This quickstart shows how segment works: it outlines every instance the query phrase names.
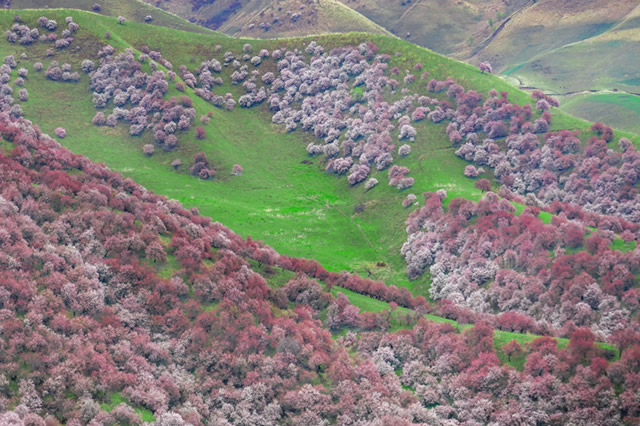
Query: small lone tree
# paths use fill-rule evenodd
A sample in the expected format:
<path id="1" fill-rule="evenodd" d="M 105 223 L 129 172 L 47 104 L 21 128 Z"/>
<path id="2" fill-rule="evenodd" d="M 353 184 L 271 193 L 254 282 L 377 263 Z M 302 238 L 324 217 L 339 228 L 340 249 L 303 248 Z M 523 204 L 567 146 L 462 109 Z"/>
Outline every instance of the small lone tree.
<path id="1" fill-rule="evenodd" d="M 95 116 L 93 117 L 92 122 L 93 124 L 97 126 L 101 126 L 105 124 L 106 123 L 106 119 L 104 113 L 105 112 L 97 112 Z"/>
<path id="2" fill-rule="evenodd" d="M 545 99 L 539 99 L 536 103 L 536 109 L 542 112 L 547 111 L 549 110 L 551 106 L 550 106 L 549 102 Z"/>
<path id="3" fill-rule="evenodd" d="M 510 362 L 512 357 L 516 357 L 520 356 L 523 352 L 521 347 L 517 342 L 515 339 L 510 342 L 502 346 L 502 350 L 503 352 L 507 357 L 508 362 Z"/>
<path id="4" fill-rule="evenodd" d="M 415 194 L 408 194 L 408 196 L 402 201 L 402 205 L 405 209 L 406 208 L 410 206 L 416 201 L 417 197 Z"/>
<path id="5" fill-rule="evenodd" d="M 484 192 L 487 192 L 491 190 L 491 185 L 489 180 L 485 178 L 479 180 L 474 184 L 475 188 L 476 188 Z"/>
<path id="6" fill-rule="evenodd" d="M 235 176 L 239 176 L 243 174 L 243 168 L 242 166 L 238 164 L 234 164 L 232 169 L 232 173 L 231 174 Z"/>
<path id="7" fill-rule="evenodd" d="M 486 62 L 481 62 L 478 66 L 479 70 L 484 74 L 485 72 L 490 73 L 492 73 L 492 67 L 490 63 L 485 61 Z"/>

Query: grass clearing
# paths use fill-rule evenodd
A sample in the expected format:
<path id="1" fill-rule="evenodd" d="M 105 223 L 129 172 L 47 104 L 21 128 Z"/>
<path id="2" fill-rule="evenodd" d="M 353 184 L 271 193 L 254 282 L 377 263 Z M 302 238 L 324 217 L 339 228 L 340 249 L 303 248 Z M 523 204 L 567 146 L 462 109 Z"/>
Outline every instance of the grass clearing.
<path id="1" fill-rule="evenodd" d="M 122 395 L 119 391 L 110 395 L 109 402 L 100 403 L 100 407 L 105 411 L 108 412 L 112 411 L 115 407 L 121 403 L 125 403 L 132 407 L 132 405 L 127 397 Z M 138 407 L 134 408 L 135 412 L 139 415 L 144 422 L 150 423 L 155 421 L 155 416 L 154 418 L 152 411 L 146 408 Z"/>

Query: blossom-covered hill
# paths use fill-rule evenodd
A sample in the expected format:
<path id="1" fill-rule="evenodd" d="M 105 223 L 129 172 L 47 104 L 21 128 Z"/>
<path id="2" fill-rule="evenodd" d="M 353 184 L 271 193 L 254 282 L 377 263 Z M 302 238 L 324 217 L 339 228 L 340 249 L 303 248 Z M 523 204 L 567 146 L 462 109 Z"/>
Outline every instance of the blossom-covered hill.
<path id="1" fill-rule="evenodd" d="M 539 91 L 530 96 L 485 73 L 490 67 L 472 68 L 392 38 L 359 34 L 301 39 L 262 41 L 189 33 L 76 11 L 56 10 L 0 14 L 6 33 L 0 44 L 0 157 L 2 216 L 0 238 L 0 371 L 0 420 L 12 424 L 117 424 L 155 421 L 159 424 L 507 424 L 516 417 L 526 424 L 565 424 L 592 417 L 598 425 L 637 421 L 638 293 L 637 135 L 620 133 L 605 125 L 581 122 L 556 110 L 557 100 Z"/>
<path id="2" fill-rule="evenodd" d="M 393 313 L 363 314 L 343 296 L 333 298 L 318 282 L 301 272 L 276 291 L 256 269 L 273 276 L 279 268 L 304 269 L 304 262 L 276 254 L 272 249 L 239 237 L 229 229 L 148 190 L 101 165 L 71 153 L 24 119 L 16 119 L 5 107 L 0 114 L 0 128 L 5 153 L 0 154 L 0 248 L 0 423 L 10 425 L 107 425 L 152 423 L 158 425 L 259 424 L 508 424 L 518 417 L 524 424 L 577 422 L 587 417 L 599 425 L 637 421 L 637 356 L 636 336 L 630 330 L 620 348 L 626 348 L 619 361 L 609 363 L 610 353 L 594 345 L 594 335 L 586 328 L 575 330 L 566 349 L 560 350 L 550 337 L 539 338 L 523 348 L 514 340 L 502 348 L 507 357 L 520 360 L 521 371 L 500 362 L 495 351 L 493 329 L 484 321 L 460 334 L 451 325 L 406 318 L 412 328 L 394 333 L 386 332 Z M 329 330 L 348 332 L 334 341 Z M 331 279 L 316 270 L 308 273 Z"/>

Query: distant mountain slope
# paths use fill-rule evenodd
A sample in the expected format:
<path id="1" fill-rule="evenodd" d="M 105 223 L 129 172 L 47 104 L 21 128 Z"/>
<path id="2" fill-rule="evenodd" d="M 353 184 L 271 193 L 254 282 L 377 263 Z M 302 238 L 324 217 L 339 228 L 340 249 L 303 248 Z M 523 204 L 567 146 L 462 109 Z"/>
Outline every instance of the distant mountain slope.
<path id="1" fill-rule="evenodd" d="M 618 128 L 633 131 L 638 111 L 627 106 L 638 104 L 634 99 L 640 91 L 640 70 L 638 66 L 640 53 L 640 7 L 636 1 L 619 0 L 606 2 L 590 0 L 569 3 L 555 0 L 548 0 L 529 7 L 514 16 L 490 42 L 469 60 L 473 63 L 488 59 L 498 71 L 514 78 L 514 83 L 524 87 L 536 87 L 560 96 L 561 106 L 567 105 L 568 111 L 590 120 L 605 121 Z"/>
<path id="2" fill-rule="evenodd" d="M 223 0 L 213 1 L 191 0 L 144 0 L 148 3 L 176 14 L 192 22 L 235 36 L 250 36 L 264 38 L 270 38 L 338 32 L 360 31 L 381 34 L 390 34 L 388 31 L 336 0 Z"/>
<path id="3" fill-rule="evenodd" d="M 469 46 L 474 46 L 491 35 L 493 26 L 498 25 L 514 13 L 531 4 L 533 0 L 512 0 L 507 2 L 499 0 L 475 0 L 461 1 L 439 0 L 394 0 L 390 1 L 370 0 L 340 0 L 340 1 L 399 36 L 438 52 L 459 57 L 459 53 Z"/>
<path id="4" fill-rule="evenodd" d="M 628 19 L 638 7 L 638 1 L 622 0 L 615 0 L 604 2 L 596 0 L 582 0 L 569 2 L 557 0 L 547 0 L 532 5 L 513 15 L 505 25 L 493 35 L 489 42 L 479 50 L 470 52 L 473 61 L 490 60 L 496 71 L 505 72 L 518 65 L 531 62 L 543 56 L 556 51 L 610 32 L 618 31 L 621 25 L 625 25 L 626 30 L 636 30 L 639 22 Z M 618 38 L 630 34 L 618 34 Z"/>

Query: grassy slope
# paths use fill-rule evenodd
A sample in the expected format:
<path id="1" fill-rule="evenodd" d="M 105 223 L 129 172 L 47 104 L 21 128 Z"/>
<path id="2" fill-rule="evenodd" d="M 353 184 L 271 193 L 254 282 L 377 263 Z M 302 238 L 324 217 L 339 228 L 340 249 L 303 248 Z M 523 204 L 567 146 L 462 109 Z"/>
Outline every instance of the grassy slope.
<path id="1" fill-rule="evenodd" d="M 172 153 L 157 152 L 151 159 L 141 154 L 141 145 L 150 142 L 150 134 L 140 138 L 130 138 L 124 125 L 115 129 L 94 127 L 89 123 L 94 112 L 86 76 L 77 84 L 49 82 L 32 70 L 25 85 L 30 93 L 30 100 L 22 105 L 28 118 L 33 119 L 45 132 L 52 133 L 54 128 L 63 125 L 69 134 L 62 142 L 72 150 L 108 165 L 153 190 L 179 200 L 188 206 L 197 206 L 201 213 L 220 221 L 240 233 L 264 240 L 281 252 L 296 256 L 314 257 L 331 270 L 346 269 L 366 274 L 367 269 L 387 282 L 409 287 L 416 295 L 426 293 L 427 279 L 411 283 L 406 280 L 399 249 L 405 238 L 403 222 L 408 214 L 399 204 L 406 195 L 388 187 L 385 173 L 380 174 L 381 185 L 366 193 L 362 187 L 349 188 L 345 179 L 323 174 L 319 158 L 310 165 L 301 164 L 310 136 L 300 132 L 284 133 L 281 128 L 271 125 L 268 113 L 258 109 L 246 110 L 238 108 L 232 113 L 218 110 L 196 98 L 194 104 L 200 114 L 213 110 L 214 118 L 207 128 L 207 139 L 197 141 L 192 132 L 182 137 L 180 148 Z M 165 28 L 133 23 L 118 25 L 114 19 L 75 11 L 47 11 L 46 15 L 60 21 L 70 14 L 82 27 L 74 43 L 83 47 L 80 54 L 72 49 L 58 54 L 55 60 L 77 64 L 100 47 L 105 30 L 113 33 L 112 44 L 120 49 L 128 46 L 139 47 L 145 44 L 162 51 L 176 66 L 183 63 L 193 68 L 202 60 L 213 56 L 212 46 L 219 42 L 225 50 L 239 51 L 245 41 L 214 35 L 186 33 Z M 411 155 L 398 163 L 410 167 L 417 183 L 412 191 L 418 193 L 444 187 L 451 196 L 480 197 L 472 182 L 462 176 L 463 162 L 455 157 L 444 134 L 444 126 L 421 123 L 422 130 Z M 392 38 L 359 34 L 324 36 L 319 41 L 327 47 L 372 40 L 385 52 L 402 52 L 391 64 L 407 69 L 420 60 L 436 79 L 454 75 L 462 85 L 485 92 L 491 88 L 510 90 L 512 99 L 519 103 L 528 102 L 528 95 L 510 87 L 497 78 L 480 74 L 475 68 Z M 171 170 L 169 163 L 175 158 L 182 158 L 184 164 L 189 164 L 191 155 L 203 149 L 215 165 L 219 176 L 213 181 L 202 181 Z M 47 45 L 39 44 L 27 48 L 0 42 L 0 55 L 19 54 L 27 50 L 30 58 L 19 62 L 29 68 L 35 60 L 50 61 L 43 56 Z M 554 127 L 587 128 L 588 124 L 560 112 L 554 119 Z M 302 44 L 306 40 L 254 41 L 255 48 Z M 230 177 L 229 172 L 233 163 L 243 164 L 245 171 L 244 177 Z M 31 26 L 44 11 L 25 11 L 20 13 Z M 9 28 L 12 12 L 1 12 L 0 25 Z M 219 92 L 238 91 L 236 87 L 224 86 Z M 354 214 L 354 207 L 365 205 L 363 213 Z M 382 260 L 388 265 L 379 269 L 373 265 Z"/>
<path id="2" fill-rule="evenodd" d="M 334 287 L 331 292 L 335 296 L 339 293 L 345 294 L 353 305 L 359 307 L 362 311 L 375 312 L 386 311 L 390 309 L 388 303 L 370 298 L 345 289 Z M 494 347 L 502 362 L 507 362 L 506 357 L 502 351 L 502 347 L 506 344 L 514 340 L 520 345 L 524 347 L 540 336 L 532 334 L 525 334 L 499 330 L 494 330 Z M 452 325 L 457 329 L 461 331 L 471 328 L 473 325 L 465 324 L 458 324 L 454 321 L 432 315 L 424 315 L 428 320 L 440 323 L 447 323 Z M 391 320 L 391 330 L 403 328 L 397 319 L 398 314 L 403 314 L 411 312 L 410 310 L 400 307 L 395 312 L 396 316 Z M 612 344 L 598 343 L 599 347 L 612 351 L 616 359 L 619 355 L 617 350 Z M 556 338 L 559 348 L 565 348 L 568 344 L 570 339 L 562 338 Z M 518 368 L 523 366 L 524 362 L 524 357 L 512 360 L 510 364 Z"/>
<path id="3" fill-rule="evenodd" d="M 519 64 L 531 61 L 544 54 L 559 48 L 603 34 L 622 22 L 637 7 L 637 2 L 632 0 L 612 0 L 605 2 L 597 0 L 580 0 L 569 2 L 562 0 L 546 0 L 537 2 L 515 14 L 502 30 L 498 32 L 488 45 L 473 58 L 479 61 L 489 59 L 497 71 L 504 72 Z"/>
<path id="4" fill-rule="evenodd" d="M 629 30 L 608 32 L 597 37 L 577 43 L 567 45 L 547 52 L 528 61 L 511 74 L 520 79 L 523 85 L 541 87 L 557 93 L 562 93 L 587 90 L 617 89 L 623 91 L 640 92 L 640 73 L 637 59 L 640 55 L 640 26 Z"/>

